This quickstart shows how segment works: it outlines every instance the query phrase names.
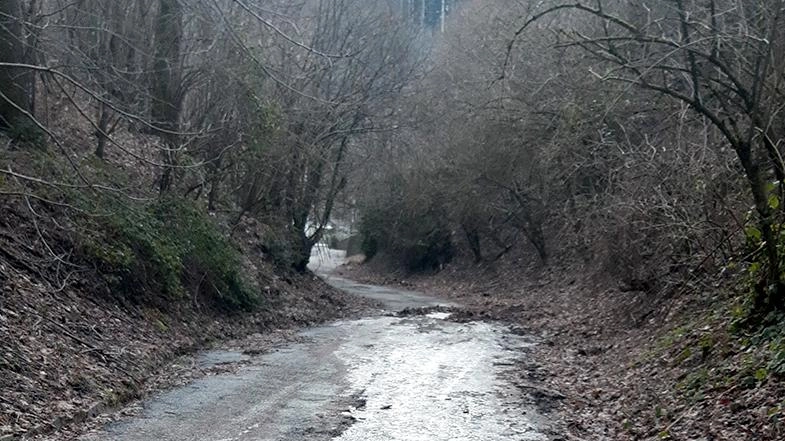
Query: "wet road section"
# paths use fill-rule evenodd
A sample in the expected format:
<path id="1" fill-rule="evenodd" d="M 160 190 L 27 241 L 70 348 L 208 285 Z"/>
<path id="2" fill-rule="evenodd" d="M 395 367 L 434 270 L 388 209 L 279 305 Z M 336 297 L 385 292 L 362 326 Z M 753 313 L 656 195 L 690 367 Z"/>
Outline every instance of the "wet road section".
<path id="1" fill-rule="evenodd" d="M 539 431 L 536 413 L 522 406 L 520 391 L 504 382 L 504 373 L 530 342 L 525 338 L 511 333 L 503 326 L 483 322 L 461 323 L 449 321 L 449 313 L 441 312 L 401 317 L 388 312 L 446 304 L 442 301 L 419 293 L 359 284 L 339 278 L 327 278 L 335 287 L 383 302 L 388 313 L 359 320 L 339 322 L 301 332 L 302 341 L 282 347 L 271 353 L 250 357 L 227 351 L 213 351 L 202 354 L 199 363 L 211 364 L 243 360 L 245 364 L 235 372 L 202 378 L 184 387 L 164 392 L 146 401 L 140 417 L 114 423 L 101 432 L 83 436 L 84 441 L 120 440 L 135 441 L 234 441 L 345 440 L 350 441 L 547 440 Z"/>

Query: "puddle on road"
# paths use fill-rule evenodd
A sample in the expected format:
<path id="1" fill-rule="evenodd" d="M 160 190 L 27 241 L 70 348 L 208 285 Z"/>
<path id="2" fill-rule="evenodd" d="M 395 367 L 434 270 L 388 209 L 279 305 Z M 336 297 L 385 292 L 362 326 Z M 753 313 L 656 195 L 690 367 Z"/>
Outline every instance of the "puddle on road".
<path id="1" fill-rule="evenodd" d="M 546 440 L 545 436 L 539 433 L 531 416 L 519 404 L 520 394 L 499 380 L 505 366 L 509 367 L 523 347 L 532 345 L 525 338 L 512 335 L 500 326 L 480 322 L 463 324 L 444 321 L 449 313 L 433 313 L 413 319 L 388 318 L 363 320 L 342 324 L 351 328 L 352 338 L 335 353 L 349 366 L 348 381 L 354 391 L 364 391 L 365 407 L 351 411 L 357 421 L 335 440 L 352 441 L 431 441 L 450 440 L 473 441 Z M 372 340 L 374 345 L 359 344 Z"/>
<path id="2" fill-rule="evenodd" d="M 212 350 L 210 351 L 202 352 L 197 358 L 197 363 L 200 368 L 205 369 L 211 368 L 222 365 L 226 365 L 249 361 L 250 357 L 240 352 L 223 350 Z"/>
<path id="3" fill-rule="evenodd" d="M 334 287 L 356 295 L 380 302 L 390 311 L 399 311 L 408 308 L 420 308 L 442 306 L 447 307 L 456 306 L 454 303 L 423 294 L 415 291 L 410 291 L 389 287 L 362 284 L 343 278 L 331 275 L 322 276 L 326 282 Z"/>

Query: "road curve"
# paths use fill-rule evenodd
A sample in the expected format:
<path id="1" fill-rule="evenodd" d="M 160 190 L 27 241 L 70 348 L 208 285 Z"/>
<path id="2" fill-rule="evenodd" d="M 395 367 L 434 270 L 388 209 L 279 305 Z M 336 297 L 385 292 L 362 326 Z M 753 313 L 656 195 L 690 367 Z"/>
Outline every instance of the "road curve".
<path id="1" fill-rule="evenodd" d="M 246 357 L 246 363 L 235 372 L 202 378 L 186 386 L 161 393 L 146 401 L 140 416 L 114 423 L 98 432 L 84 435 L 81 441 L 282 441 L 335 440 L 358 441 L 431 441 L 450 440 L 515 441 L 548 439 L 538 431 L 538 419 L 532 409 L 521 408 L 520 392 L 504 383 L 504 373 L 529 342 L 499 325 L 481 322 L 459 323 L 449 321 L 446 313 L 404 317 L 387 314 L 351 321 L 344 321 L 303 331 L 301 342 L 282 347 L 273 352 L 249 358 L 237 353 L 216 350 L 201 355 L 202 363 L 214 363 Z M 334 286 L 382 302 L 388 311 L 443 304 L 441 300 L 419 293 L 360 284 L 343 279 L 328 278 Z"/>

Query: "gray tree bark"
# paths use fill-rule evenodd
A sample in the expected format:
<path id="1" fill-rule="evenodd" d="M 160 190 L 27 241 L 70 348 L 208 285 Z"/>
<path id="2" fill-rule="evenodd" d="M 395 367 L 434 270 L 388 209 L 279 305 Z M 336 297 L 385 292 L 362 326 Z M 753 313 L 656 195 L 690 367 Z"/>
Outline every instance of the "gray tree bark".
<path id="1" fill-rule="evenodd" d="M 159 184 L 160 193 L 166 193 L 172 185 L 173 175 L 173 168 L 176 163 L 174 150 L 179 142 L 176 133 L 179 129 L 179 123 L 183 97 L 182 89 L 181 44 L 183 36 L 183 8 L 178 0 L 160 0 L 159 11 L 155 28 L 155 49 L 154 72 L 152 78 L 152 100 L 151 113 L 156 125 L 162 129 L 160 134 L 165 141 L 168 148 L 162 155 L 167 168 L 163 171 Z"/>
<path id="2" fill-rule="evenodd" d="M 0 129 L 7 129 L 16 125 L 23 116 L 23 111 L 30 111 L 30 72 L 24 69 L 0 66 L 0 123 Z M 0 63 L 22 63 L 24 56 L 24 39 L 22 34 L 21 15 L 21 6 L 19 0 L 0 0 Z"/>

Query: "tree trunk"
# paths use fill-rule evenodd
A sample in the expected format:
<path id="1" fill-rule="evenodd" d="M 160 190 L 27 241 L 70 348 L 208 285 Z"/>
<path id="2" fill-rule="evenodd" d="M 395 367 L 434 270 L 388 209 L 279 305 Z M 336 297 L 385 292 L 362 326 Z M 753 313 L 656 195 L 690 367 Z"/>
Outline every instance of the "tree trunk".
<path id="1" fill-rule="evenodd" d="M 156 125 L 160 128 L 159 134 L 164 141 L 167 149 L 163 151 L 162 157 L 166 167 L 163 172 L 159 182 L 159 189 L 161 193 L 167 192 L 173 183 L 173 169 L 177 161 L 176 149 L 179 143 L 177 133 L 179 129 L 179 124 L 183 95 L 182 91 L 181 44 L 183 36 L 183 9 L 178 0 L 159 0 L 159 11 L 155 27 L 155 55 L 152 80 L 152 97 L 151 114 Z"/>
<path id="2" fill-rule="evenodd" d="M 516 183 L 516 188 L 510 190 L 510 194 L 519 205 L 520 209 L 516 216 L 518 220 L 518 227 L 535 248 L 539 257 L 543 264 L 547 264 L 548 257 L 545 236 L 543 230 L 543 209 L 540 203 L 534 202 L 521 191 Z"/>
<path id="3" fill-rule="evenodd" d="M 461 228 L 463 229 L 465 236 L 466 240 L 473 255 L 475 263 L 483 262 L 483 258 L 479 230 L 475 227 L 469 227 L 465 224 L 461 224 Z"/>
<path id="4" fill-rule="evenodd" d="M 293 226 L 295 230 L 296 240 L 294 251 L 295 255 L 292 265 L 295 271 L 303 273 L 308 269 L 307 267 L 310 260 L 311 250 L 319 238 L 310 238 L 307 233 L 307 225 L 308 213 L 307 211 L 294 218 Z"/>
<path id="5" fill-rule="evenodd" d="M 760 218 L 760 228 L 767 258 L 767 272 L 764 284 L 757 289 L 755 301 L 757 312 L 764 312 L 782 308 L 785 304 L 785 292 L 780 275 L 781 264 L 779 255 L 777 238 L 772 227 L 774 213 L 769 204 L 769 199 L 765 179 L 757 162 L 753 159 L 752 146 L 747 143 L 741 143 L 734 146 L 738 157 L 743 167 L 750 186 L 757 213 Z"/>
<path id="6" fill-rule="evenodd" d="M 0 129 L 7 129 L 17 125 L 24 116 L 24 112 L 30 110 L 30 104 L 29 100 L 31 95 L 30 72 L 24 69 L 0 67 L 0 92 L 4 96 L 0 96 Z M 24 42 L 22 30 L 21 6 L 19 0 L 0 0 L 0 62 L 9 63 L 22 63 L 24 59 Z"/>
<path id="7" fill-rule="evenodd" d="M 298 272 L 303 273 L 307 271 L 310 260 L 310 255 L 313 245 L 305 233 L 305 232 L 298 231 L 298 240 L 297 249 L 295 249 L 295 260 L 292 267 Z"/>
<path id="8" fill-rule="evenodd" d="M 210 182 L 210 189 L 208 195 L 208 212 L 215 212 L 221 182 L 222 178 L 221 174 L 222 156 L 220 155 L 211 166 L 209 182 Z"/>
<path id="9" fill-rule="evenodd" d="M 97 129 L 95 133 L 97 140 L 97 146 L 94 154 L 100 159 L 104 159 L 105 155 L 105 147 L 108 140 L 109 127 L 111 118 L 110 110 L 106 104 L 103 101 L 99 106 L 99 111 Z"/>

